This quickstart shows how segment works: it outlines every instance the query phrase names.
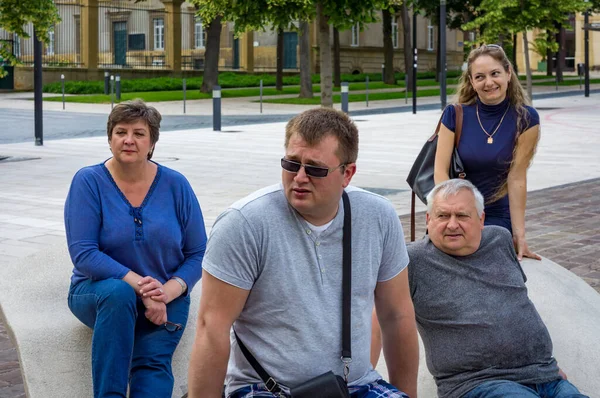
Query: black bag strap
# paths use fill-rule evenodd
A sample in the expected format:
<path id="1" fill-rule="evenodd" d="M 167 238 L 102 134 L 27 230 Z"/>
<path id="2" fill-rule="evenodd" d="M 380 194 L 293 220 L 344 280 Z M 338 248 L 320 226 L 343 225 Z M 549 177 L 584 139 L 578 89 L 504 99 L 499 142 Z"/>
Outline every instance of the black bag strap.
<path id="1" fill-rule="evenodd" d="M 343 267 L 342 290 L 342 352 L 341 359 L 344 364 L 344 377 L 347 383 L 347 377 L 349 373 L 349 365 L 352 360 L 351 355 L 351 207 L 347 193 L 344 191 L 342 195 L 344 210 L 343 239 Z M 241 351 L 249 363 L 264 383 L 269 392 L 276 394 L 281 392 L 280 386 L 259 363 L 253 355 L 242 342 L 234 329 L 234 334 Z"/>
<path id="2" fill-rule="evenodd" d="M 344 208 L 343 241 L 343 272 L 342 287 L 343 291 L 342 302 L 342 362 L 344 362 L 344 375 L 347 383 L 347 378 L 349 371 L 349 364 L 352 360 L 351 347 L 351 290 L 352 270 L 351 265 L 352 261 L 351 256 L 351 208 L 348 196 L 344 190 L 342 197 Z"/>
<path id="3" fill-rule="evenodd" d="M 455 112 L 455 130 L 454 149 L 455 151 L 458 147 L 462 131 L 463 119 L 463 109 L 462 104 L 453 104 Z M 414 189 L 411 192 L 411 206 L 410 229 L 410 241 L 414 243 L 416 234 L 415 231 L 416 216 L 415 205 L 416 195 Z M 439 132 L 441 125 L 443 113 L 439 120 L 434 133 L 429 139 L 428 141 L 434 140 L 437 136 Z"/>

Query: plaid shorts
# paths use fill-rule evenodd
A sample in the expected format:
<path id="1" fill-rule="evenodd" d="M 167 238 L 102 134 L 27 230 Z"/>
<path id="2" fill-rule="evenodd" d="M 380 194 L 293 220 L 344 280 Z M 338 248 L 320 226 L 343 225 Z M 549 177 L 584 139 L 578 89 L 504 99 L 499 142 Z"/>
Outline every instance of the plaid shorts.
<path id="1" fill-rule="evenodd" d="M 409 398 L 408 396 L 390 384 L 381 379 L 369 384 L 358 386 L 350 386 L 349 390 L 352 398 Z M 264 384 L 260 383 L 247 386 L 234 391 L 228 398 L 256 398 L 260 397 L 273 398 L 278 398 L 278 396 L 271 393 L 265 388 Z"/>

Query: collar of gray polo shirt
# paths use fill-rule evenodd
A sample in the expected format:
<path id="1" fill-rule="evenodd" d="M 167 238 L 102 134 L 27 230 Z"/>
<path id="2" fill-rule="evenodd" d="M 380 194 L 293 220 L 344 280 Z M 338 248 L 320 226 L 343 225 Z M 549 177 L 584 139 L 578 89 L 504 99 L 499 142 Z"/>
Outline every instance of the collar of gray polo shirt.
<path id="1" fill-rule="evenodd" d="M 347 194 L 344 190 L 342 197 L 344 209 L 343 242 L 343 267 L 342 288 L 343 292 L 342 297 L 342 351 L 341 360 L 344 365 L 344 380 L 348 383 L 349 366 L 352 361 L 351 352 L 351 275 L 352 270 L 351 265 L 351 208 L 349 199 Z M 269 392 L 284 397 L 280 386 L 259 363 L 254 356 L 243 343 L 234 328 L 234 333 L 239 347 L 246 359 L 264 383 Z"/>

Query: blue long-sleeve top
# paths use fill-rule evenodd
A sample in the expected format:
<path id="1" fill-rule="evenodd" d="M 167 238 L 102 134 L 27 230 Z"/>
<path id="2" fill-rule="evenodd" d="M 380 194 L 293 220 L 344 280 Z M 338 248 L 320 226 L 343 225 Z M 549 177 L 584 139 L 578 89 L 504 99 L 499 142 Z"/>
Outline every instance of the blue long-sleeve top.
<path id="1" fill-rule="evenodd" d="M 201 277 L 202 271 L 201 265 L 207 241 L 202 213 L 196 197 L 188 181 L 182 174 L 158 164 L 155 178 L 142 204 L 134 208 L 119 189 L 106 166 L 102 163 L 79 170 L 74 177 L 65 204 L 65 223 L 69 252 L 74 265 L 71 283 L 76 284 L 84 280 L 122 279 L 130 270 L 144 276 L 151 276 L 164 283 L 174 276 L 182 278 L 187 284 L 189 293 Z"/>
<path id="2" fill-rule="evenodd" d="M 507 178 L 513 157 L 513 151 L 519 135 L 526 130 L 540 124 L 538 112 L 530 106 L 526 106 L 525 123 L 523 131 L 517 131 L 517 113 L 514 107 L 509 105 L 508 97 L 498 105 L 487 105 L 478 100 L 474 105 L 463 105 L 463 121 L 462 132 L 458 146 L 458 151 L 464 166 L 467 177 L 478 189 L 482 194 L 486 202 L 485 208 L 486 224 L 499 225 L 512 231 L 508 194 L 493 202 L 489 202 Z M 454 107 L 449 105 L 444 111 L 441 122 L 453 133 L 456 127 L 456 117 Z M 485 129 L 491 134 L 496 128 L 506 110 L 505 118 L 493 138 L 493 144 L 487 144 L 487 136 L 481 128 L 477 119 L 476 111 L 478 105 L 481 122 Z"/>

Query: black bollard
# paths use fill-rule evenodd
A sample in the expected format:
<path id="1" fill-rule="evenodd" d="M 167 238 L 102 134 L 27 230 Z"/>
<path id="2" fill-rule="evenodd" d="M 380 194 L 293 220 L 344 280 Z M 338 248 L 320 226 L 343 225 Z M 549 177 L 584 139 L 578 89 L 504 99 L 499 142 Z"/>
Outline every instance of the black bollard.
<path id="1" fill-rule="evenodd" d="M 111 106 L 111 110 L 113 109 L 114 103 L 114 77 L 112 74 L 110 77 L 111 88 L 110 92 Z"/>
<path id="2" fill-rule="evenodd" d="M 369 107 L 369 77 L 367 74 L 366 79 L 366 107 Z"/>
<path id="3" fill-rule="evenodd" d="M 121 100 L 121 81 L 120 74 L 117 74 L 116 77 L 116 100 L 119 101 Z"/>
<path id="4" fill-rule="evenodd" d="M 347 82 L 342 82 L 341 85 L 341 109 L 344 113 L 348 114 L 348 95 L 349 87 Z"/>
<path id="5" fill-rule="evenodd" d="M 262 115 L 263 109 L 263 81 L 261 78 L 260 83 L 260 112 Z"/>
<path id="6" fill-rule="evenodd" d="M 184 77 L 182 81 L 183 85 L 183 113 L 186 114 L 186 80 Z"/>
<path id="7" fill-rule="evenodd" d="M 213 131 L 221 131 L 221 87 L 216 84 L 213 88 Z"/>
<path id="8" fill-rule="evenodd" d="M 62 109 L 65 110 L 65 75 L 63 74 L 61 74 L 61 80 L 62 98 Z"/>
<path id="9" fill-rule="evenodd" d="M 110 73 L 107 71 L 105 71 L 104 74 L 104 93 L 105 95 L 109 95 L 110 89 Z"/>

